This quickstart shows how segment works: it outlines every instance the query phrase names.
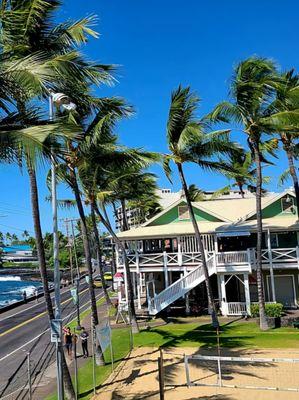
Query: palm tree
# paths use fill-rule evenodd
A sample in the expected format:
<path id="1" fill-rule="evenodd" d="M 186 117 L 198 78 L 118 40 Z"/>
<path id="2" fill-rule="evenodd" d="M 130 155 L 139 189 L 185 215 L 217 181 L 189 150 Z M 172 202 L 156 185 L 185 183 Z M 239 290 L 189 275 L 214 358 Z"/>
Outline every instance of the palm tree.
<path id="1" fill-rule="evenodd" d="M 274 101 L 277 89 L 281 83 L 281 79 L 277 74 L 277 70 L 275 65 L 271 60 L 253 57 L 239 63 L 235 70 L 232 81 L 230 91 L 232 97 L 231 101 L 225 101 L 219 104 L 210 115 L 211 119 L 217 122 L 232 122 L 241 127 L 247 138 L 248 144 L 254 160 L 256 169 L 256 207 L 257 229 L 257 245 L 256 249 L 257 257 L 256 267 L 260 315 L 260 328 L 264 330 L 268 329 L 268 324 L 265 312 L 265 307 L 262 268 L 261 256 L 262 236 L 262 215 L 261 208 L 262 186 L 263 138 L 264 134 L 272 134 L 280 130 L 294 130 L 298 125 L 298 114 L 294 111 L 277 111 L 274 107 L 269 107 Z"/>
<path id="2" fill-rule="evenodd" d="M 299 75 L 294 73 L 293 69 L 280 75 L 281 81 L 276 90 L 276 98 L 269 108 L 270 110 L 285 112 L 293 111 L 299 108 Z M 299 205 L 299 184 L 297 172 L 295 165 L 295 160 L 298 154 L 297 147 L 298 147 L 296 142 L 299 136 L 298 129 L 289 130 L 285 128 L 291 128 L 286 126 L 281 129 L 278 133 L 279 139 L 282 144 L 282 147 L 287 156 L 288 164 L 288 170 L 283 174 L 281 179 L 282 183 L 290 175 L 292 179 L 295 193 L 297 206 Z"/>
<path id="3" fill-rule="evenodd" d="M 188 188 L 189 195 L 192 202 L 197 202 L 205 200 L 206 197 L 205 196 L 204 191 L 203 191 L 194 184 L 190 184 Z"/>
<path id="4" fill-rule="evenodd" d="M 225 193 L 234 188 L 237 187 L 242 198 L 246 197 L 245 196 L 244 188 L 246 187 L 251 192 L 256 192 L 256 170 L 254 162 L 252 158 L 252 152 L 245 152 L 244 149 L 240 149 L 240 150 L 229 155 L 228 158 L 227 163 L 231 166 L 231 170 L 224 170 L 223 175 L 233 182 L 233 183 L 222 188 L 218 190 L 213 194 L 213 198 Z M 263 177 L 263 183 L 265 184 L 269 182 L 269 177 Z M 263 158 L 263 162 L 271 163 L 264 158 Z M 271 146 L 268 140 L 267 147 Z M 263 194 L 265 191 L 263 188 L 262 190 Z M 273 154 L 271 148 L 271 152 L 273 156 Z"/>
<path id="5" fill-rule="evenodd" d="M 133 289 L 130 270 L 123 243 L 118 239 L 110 224 L 105 211 L 101 212 L 97 204 L 98 194 L 106 193 L 113 196 L 113 190 L 117 182 L 129 175 L 134 167 L 136 171 L 136 165 L 140 168 L 145 167 L 157 159 L 157 156 L 151 153 L 145 152 L 140 149 L 129 149 L 117 143 L 117 138 L 113 133 L 113 128 L 118 120 L 131 114 L 133 110 L 125 104 L 122 99 L 103 99 L 101 107 L 91 123 L 89 123 L 85 131 L 85 139 L 76 150 L 75 165 L 78 170 L 78 174 L 87 203 L 91 206 L 91 214 L 95 212 L 98 216 L 101 222 L 112 236 L 115 243 L 117 243 L 124 255 L 128 284 L 129 310 L 131 318 L 132 327 L 134 331 L 138 331 L 138 328 L 134 304 Z M 116 199 L 112 197 L 112 202 Z"/>
<path id="6" fill-rule="evenodd" d="M 53 24 L 53 15 L 60 2 L 45 0 L 37 1 L 33 0 L 27 1 L 17 0 L 13 2 L 4 2 L 1 11 L 2 28 L 1 33 L 1 43 L 6 57 L 17 61 L 34 55 L 39 62 L 44 61 L 44 68 L 42 72 L 46 75 L 48 87 L 55 91 L 67 89 L 70 94 L 72 86 L 73 93 L 79 93 L 81 87 L 86 94 L 90 83 L 100 83 L 111 80 L 109 72 L 110 66 L 95 65 L 85 61 L 76 49 L 78 45 L 87 42 L 87 35 L 98 36 L 90 27 L 94 18 L 84 18 L 78 21 L 61 23 L 55 26 Z M 38 190 L 34 163 L 27 153 L 27 166 L 29 177 L 37 250 L 49 317 L 51 320 L 53 316 L 48 287 L 46 266 L 39 212 L 38 197 Z M 32 72 L 30 81 L 31 91 L 15 91 L 16 95 L 14 99 L 23 121 L 27 126 L 26 116 L 28 103 L 35 95 L 48 95 L 48 91 L 36 81 L 36 76 Z M 66 392 L 69 398 L 74 398 L 74 392 L 69 374 L 63 354 Z M 87 103 L 90 96 L 81 94 L 81 105 L 85 99 Z M 61 347 L 60 351 L 64 353 Z"/>
<path id="7" fill-rule="evenodd" d="M 209 312 L 211 313 L 213 325 L 217 328 L 219 325 L 212 292 L 207 264 L 205 255 L 205 251 L 198 226 L 196 220 L 183 168 L 183 164 L 188 162 L 197 163 L 201 168 L 214 171 L 221 171 L 225 168 L 225 164 L 214 160 L 215 155 L 230 153 L 235 146 L 227 140 L 229 131 L 218 131 L 207 133 L 205 131 L 205 123 L 196 119 L 195 114 L 199 100 L 195 94 L 190 92 L 190 87 L 184 88 L 180 86 L 172 94 L 170 108 L 167 125 L 167 140 L 170 153 L 165 156 L 164 167 L 165 172 L 168 177 L 170 176 L 170 161 L 173 160 L 177 168 L 191 219 L 201 255 L 207 293 Z"/>

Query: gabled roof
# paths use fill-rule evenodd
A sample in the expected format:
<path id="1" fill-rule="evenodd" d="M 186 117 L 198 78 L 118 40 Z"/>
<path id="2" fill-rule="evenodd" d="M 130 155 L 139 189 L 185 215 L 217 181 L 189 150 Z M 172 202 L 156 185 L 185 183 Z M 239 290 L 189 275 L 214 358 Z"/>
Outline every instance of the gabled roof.
<path id="1" fill-rule="evenodd" d="M 130 229 L 130 230 L 118 233 L 118 237 L 122 240 L 137 240 L 151 238 L 174 237 L 182 235 L 194 235 L 194 229 L 191 222 L 182 222 L 182 223 L 151 226 L 146 226 Z M 246 221 L 240 221 L 236 223 L 218 222 L 213 222 L 197 221 L 197 224 L 201 233 L 202 234 L 230 232 L 241 232 L 245 231 L 256 232 L 256 220 L 250 220 Z M 299 230 L 299 224 L 296 216 L 288 216 L 284 217 L 268 218 L 263 221 L 263 230 L 271 229 L 276 231 Z"/>
<path id="2" fill-rule="evenodd" d="M 278 194 L 274 196 L 268 197 L 263 197 L 262 200 L 262 210 L 274 203 L 278 200 L 282 198 L 287 195 L 289 195 L 295 198 L 295 193 L 288 189 L 283 192 Z M 254 208 L 250 213 L 246 215 L 242 218 L 244 221 L 249 219 L 256 215 L 256 209 Z"/>
<path id="3" fill-rule="evenodd" d="M 156 215 L 149 220 L 145 222 L 142 226 L 148 226 L 174 208 L 182 204 L 186 204 L 186 200 L 184 198 L 180 198 Z M 220 220 L 221 221 L 225 222 L 229 222 L 229 219 L 228 219 L 221 215 L 210 210 L 203 206 L 204 202 L 194 202 L 193 201 L 192 206 Z"/>

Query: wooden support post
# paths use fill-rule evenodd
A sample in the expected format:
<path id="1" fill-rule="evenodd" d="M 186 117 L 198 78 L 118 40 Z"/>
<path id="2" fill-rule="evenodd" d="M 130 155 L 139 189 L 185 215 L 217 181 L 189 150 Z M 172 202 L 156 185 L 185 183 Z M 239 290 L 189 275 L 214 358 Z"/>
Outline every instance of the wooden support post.
<path id="1" fill-rule="evenodd" d="M 163 263 L 164 273 L 165 283 L 165 287 L 166 289 L 169 285 L 168 271 L 167 264 L 167 254 L 164 250 L 163 255 Z"/>
<path id="2" fill-rule="evenodd" d="M 276 299 L 275 282 L 273 268 L 272 251 L 271 247 L 270 232 L 268 228 L 267 233 L 267 243 L 268 255 L 270 270 L 271 287 L 272 295 L 272 301 L 276 303 Z M 270 301 L 270 292 L 268 295 Z"/>
<path id="3" fill-rule="evenodd" d="M 245 273 L 244 276 L 244 287 L 245 293 L 246 309 L 247 315 L 250 316 L 251 314 L 251 306 L 250 295 L 249 284 L 248 273 Z"/>

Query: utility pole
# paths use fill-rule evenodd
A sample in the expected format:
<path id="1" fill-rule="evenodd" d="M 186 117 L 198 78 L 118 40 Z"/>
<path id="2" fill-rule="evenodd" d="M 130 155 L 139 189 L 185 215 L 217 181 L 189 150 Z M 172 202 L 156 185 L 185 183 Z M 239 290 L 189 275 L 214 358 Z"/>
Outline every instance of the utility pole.
<path id="1" fill-rule="evenodd" d="M 54 286 L 55 308 L 55 319 L 58 325 L 58 336 L 56 342 L 56 352 L 57 374 L 57 384 L 58 400 L 63 400 L 64 398 L 63 376 L 62 363 L 62 348 L 59 344 L 62 340 L 62 332 L 61 309 L 60 282 L 59 257 L 59 244 L 58 231 L 57 208 L 56 174 L 56 167 L 54 158 L 52 155 L 51 172 L 51 192 L 52 204 L 53 226 L 53 246 L 54 250 L 53 254 L 54 264 Z M 49 119 L 52 121 L 54 117 L 54 111 L 53 96 L 54 95 L 50 94 L 49 99 Z"/>

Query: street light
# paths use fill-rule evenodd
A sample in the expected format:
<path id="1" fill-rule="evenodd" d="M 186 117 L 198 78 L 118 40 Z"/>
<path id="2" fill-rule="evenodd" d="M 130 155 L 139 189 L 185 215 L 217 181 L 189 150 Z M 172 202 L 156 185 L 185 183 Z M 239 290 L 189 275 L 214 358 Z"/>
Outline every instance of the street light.
<path id="1" fill-rule="evenodd" d="M 57 374 L 57 384 L 58 400 L 63 400 L 64 398 L 63 378 L 62 361 L 62 354 L 59 348 L 59 343 L 62 339 L 62 330 L 61 307 L 60 284 L 59 257 L 59 243 L 58 230 L 57 207 L 56 173 L 56 167 L 54 158 L 52 154 L 51 161 L 51 194 L 52 204 L 53 226 L 53 246 L 54 276 L 54 286 L 55 308 L 55 321 L 58 326 L 58 334 L 56 338 L 56 352 Z M 54 104 L 59 107 L 61 107 L 69 111 L 75 109 L 76 105 L 70 101 L 69 97 L 62 93 L 51 93 L 49 96 L 49 118 L 52 122 L 54 118 Z"/>

